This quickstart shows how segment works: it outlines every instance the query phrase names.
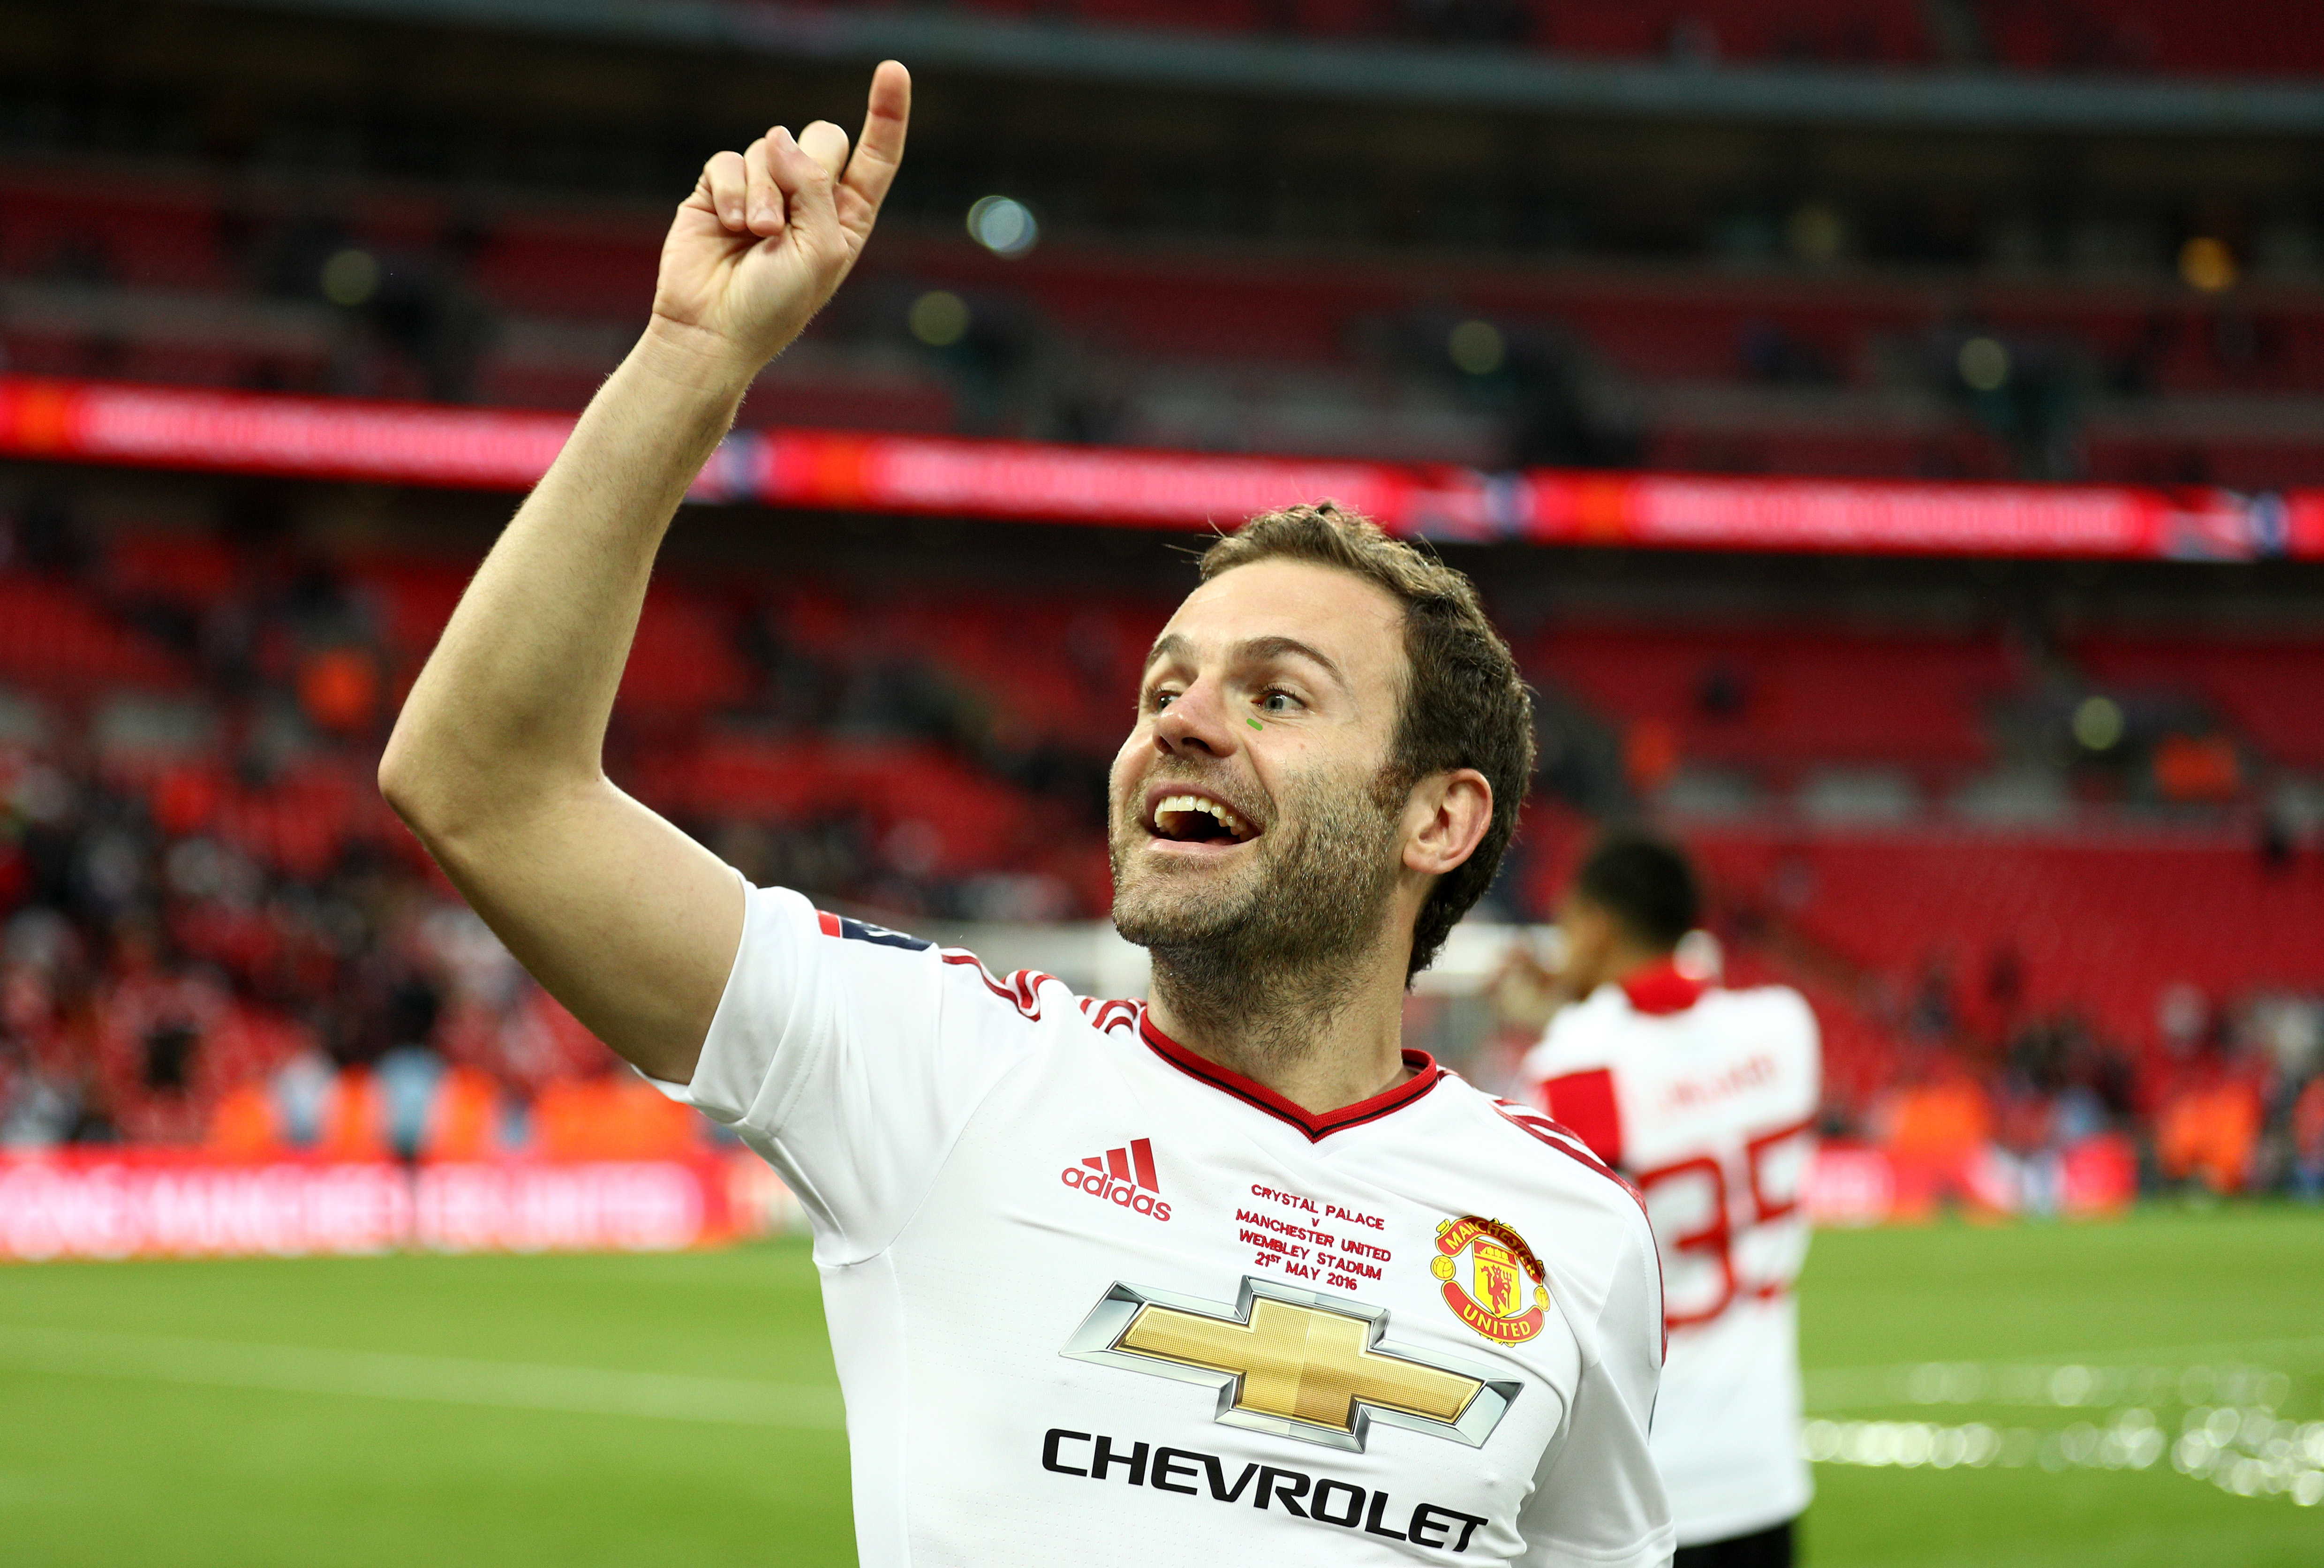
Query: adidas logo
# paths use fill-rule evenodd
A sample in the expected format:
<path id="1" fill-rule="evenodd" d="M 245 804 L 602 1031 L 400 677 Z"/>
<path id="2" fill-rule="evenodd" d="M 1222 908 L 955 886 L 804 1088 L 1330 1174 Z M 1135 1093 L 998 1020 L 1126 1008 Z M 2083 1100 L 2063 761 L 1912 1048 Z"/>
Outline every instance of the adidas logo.
<path id="1" fill-rule="evenodd" d="M 1124 1147 L 1110 1149 L 1102 1156 L 1085 1157 L 1076 1165 L 1066 1166 L 1060 1174 L 1063 1185 L 1165 1222 L 1170 1219 L 1170 1206 L 1159 1197 L 1161 1191 L 1150 1139 L 1138 1138 Z"/>

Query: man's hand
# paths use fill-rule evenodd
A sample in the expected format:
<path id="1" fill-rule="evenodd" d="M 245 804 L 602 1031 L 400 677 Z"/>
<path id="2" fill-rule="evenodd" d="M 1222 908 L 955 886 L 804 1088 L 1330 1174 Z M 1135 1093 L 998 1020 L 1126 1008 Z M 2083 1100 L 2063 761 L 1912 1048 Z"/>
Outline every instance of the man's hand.
<path id="1" fill-rule="evenodd" d="M 828 122 L 815 121 L 797 135 L 778 125 L 741 152 L 721 152 L 708 161 L 694 191 L 678 209 L 662 250 L 649 337 L 678 355 L 669 363 L 710 383 L 743 384 L 792 341 L 838 287 L 862 252 L 901 159 L 909 112 L 910 81 L 904 66 L 890 60 L 874 72 L 862 137 L 851 158 L 846 133 Z"/>

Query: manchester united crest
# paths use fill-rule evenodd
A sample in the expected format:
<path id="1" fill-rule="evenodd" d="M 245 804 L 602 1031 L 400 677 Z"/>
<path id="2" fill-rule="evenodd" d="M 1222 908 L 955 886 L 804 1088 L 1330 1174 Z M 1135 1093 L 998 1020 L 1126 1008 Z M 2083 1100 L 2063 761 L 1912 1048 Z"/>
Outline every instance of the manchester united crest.
<path id="1" fill-rule="evenodd" d="M 1541 1331 L 1550 1301 L 1544 1266 L 1519 1233 L 1499 1221 L 1472 1215 L 1445 1222 L 1437 1228 L 1436 1254 L 1429 1262 L 1447 1305 L 1473 1331 L 1496 1343 L 1513 1344 L 1531 1339 Z M 1462 1283 L 1462 1255 L 1467 1254 L 1467 1284 Z"/>

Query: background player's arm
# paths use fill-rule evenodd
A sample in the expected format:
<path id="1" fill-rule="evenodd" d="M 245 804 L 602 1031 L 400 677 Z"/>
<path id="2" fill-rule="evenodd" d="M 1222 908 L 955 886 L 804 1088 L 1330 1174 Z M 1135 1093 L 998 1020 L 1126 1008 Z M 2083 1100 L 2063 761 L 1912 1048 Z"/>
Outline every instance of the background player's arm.
<path id="1" fill-rule="evenodd" d="M 380 766 L 381 789 L 472 904 L 531 973 L 598 1036 L 650 1075 L 679 1082 L 690 1078 L 739 942 L 744 911 L 735 878 L 715 857 L 611 784 L 600 766 L 603 739 L 659 541 L 685 492 L 727 429 L 756 372 L 794 338 L 844 277 L 866 240 L 902 152 L 910 88 L 902 66 L 888 61 L 874 76 L 864 131 L 851 160 L 845 133 L 819 121 L 794 138 L 779 127 L 742 153 L 718 153 L 676 216 L 663 247 L 651 325 L 584 412 L 570 440 L 473 579 L 404 706 Z"/>

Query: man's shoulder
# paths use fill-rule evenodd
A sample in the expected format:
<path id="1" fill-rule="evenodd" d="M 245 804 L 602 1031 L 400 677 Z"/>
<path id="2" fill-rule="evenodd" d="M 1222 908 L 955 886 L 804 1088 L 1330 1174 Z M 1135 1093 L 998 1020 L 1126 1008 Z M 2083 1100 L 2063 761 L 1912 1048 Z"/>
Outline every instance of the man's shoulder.
<path id="1" fill-rule="evenodd" d="M 1730 990 L 1721 989 L 1705 994 L 1702 1021 L 1718 1033 L 1751 1040 L 1756 1049 L 1774 1046 L 1812 1061 L 1820 1049 L 1821 1031 L 1812 1007 L 1800 992 L 1787 985 L 1773 983 Z"/>
<path id="2" fill-rule="evenodd" d="M 1589 997 L 1561 1009 L 1552 1019 L 1535 1054 L 1545 1064 L 1553 1061 L 1596 1065 L 1653 1042 L 1685 1040 L 1707 1028 L 1717 1031 L 1746 1027 L 1758 1032 L 1773 1029 L 1813 1038 L 1816 1025 L 1813 1011 L 1802 993 L 1787 984 L 1767 983 L 1739 987 L 1711 986 L 1686 1007 L 1671 1012 L 1646 1012 L 1635 1008 L 1618 986 L 1601 986 Z"/>
<path id="3" fill-rule="evenodd" d="M 1643 1201 L 1629 1182 L 1590 1148 L 1576 1133 L 1539 1109 L 1489 1093 L 1449 1072 L 1438 1088 L 1446 1093 L 1452 1112 L 1465 1120 L 1460 1158 L 1483 1166 L 1508 1182 L 1513 1202 L 1541 1198 L 1606 1214 L 1625 1225 L 1645 1222 Z"/>
<path id="4" fill-rule="evenodd" d="M 1812 1010 L 1802 992 L 1791 986 L 1775 982 L 1746 986 L 1714 988 L 1705 992 L 1703 1003 L 1722 1010 L 1745 1010 L 1789 1017 L 1812 1019 Z"/>
<path id="5" fill-rule="evenodd" d="M 1603 986 L 1587 996 L 1559 1008 L 1550 1019 L 1540 1040 L 1528 1051 L 1520 1069 L 1520 1079 L 1533 1084 L 1571 1072 L 1610 1065 L 1619 1053 L 1625 1023 L 1633 1016 L 1618 987 Z"/>
<path id="6" fill-rule="evenodd" d="M 970 948 L 950 945 L 893 927 L 820 909 L 789 890 L 767 889 L 761 895 L 773 899 L 796 925 L 810 954 L 857 971 L 873 988 L 914 970 L 993 1003 L 992 1017 L 1031 1023 L 1080 1020 L 1102 1031 L 1126 1027 L 1134 1029 L 1141 1010 L 1138 1003 L 1082 997 L 1055 975 L 1033 968 L 998 970 Z"/>
<path id="7" fill-rule="evenodd" d="M 1609 984 L 1600 986 L 1588 995 L 1560 1007 L 1551 1019 L 1545 1034 L 1545 1040 L 1568 1046 L 1579 1046 L 1615 1037 L 1629 1022 L 1638 1016 L 1619 987 Z"/>

